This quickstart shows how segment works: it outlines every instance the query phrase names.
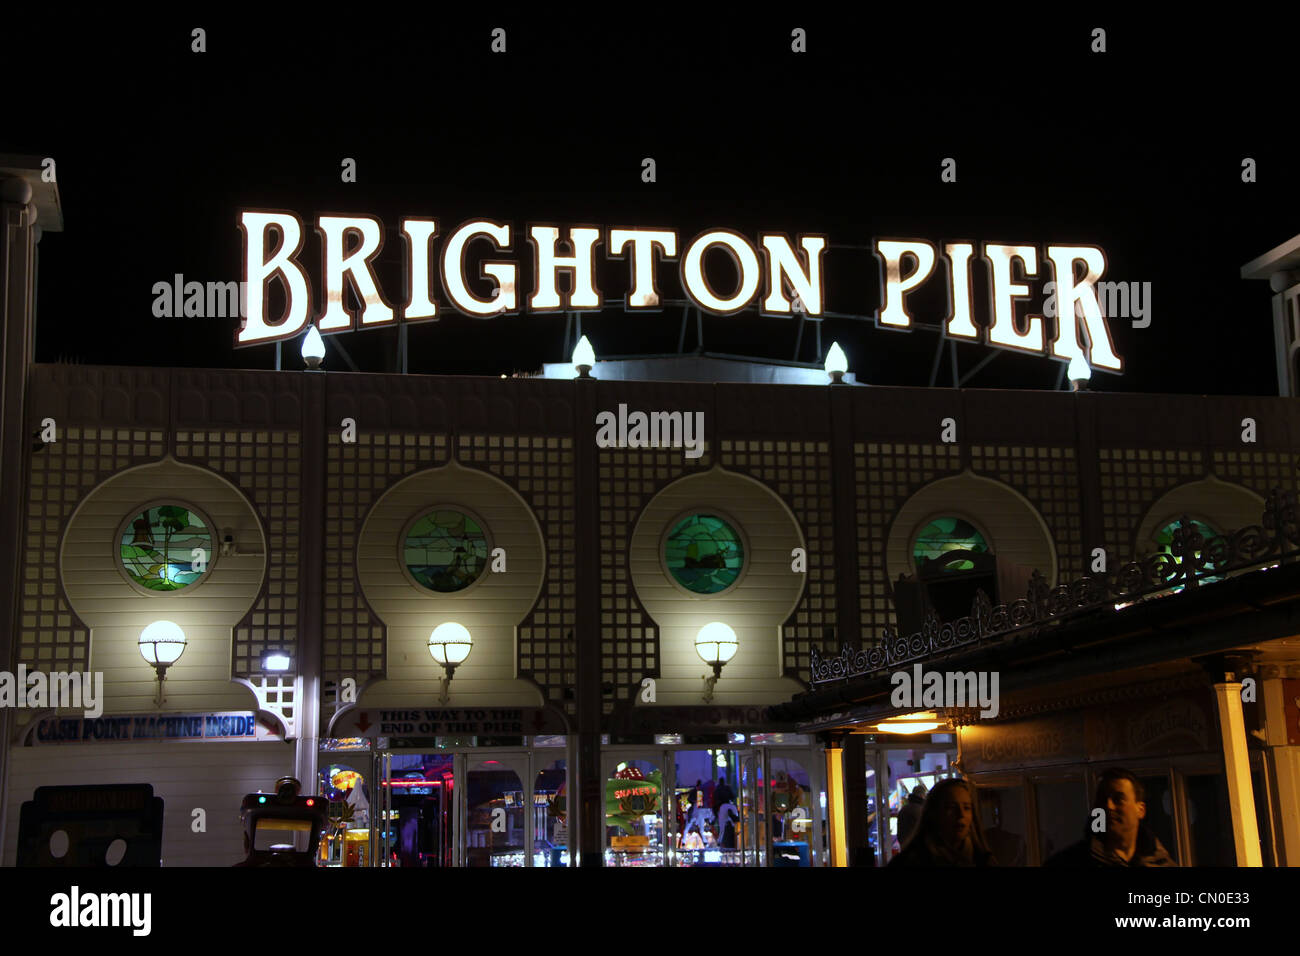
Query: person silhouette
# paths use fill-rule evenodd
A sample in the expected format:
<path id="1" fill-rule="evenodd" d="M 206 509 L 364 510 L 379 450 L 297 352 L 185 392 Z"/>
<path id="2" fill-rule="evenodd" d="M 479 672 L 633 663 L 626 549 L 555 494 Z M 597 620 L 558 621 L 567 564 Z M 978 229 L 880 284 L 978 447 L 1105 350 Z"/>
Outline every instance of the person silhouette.
<path id="1" fill-rule="evenodd" d="M 1086 828 L 1084 839 L 1062 851 L 1046 861 L 1045 866 L 1080 867 L 1174 867 L 1179 866 L 1160 841 L 1144 822 L 1146 816 L 1145 787 L 1131 771 L 1113 767 L 1103 773 L 1098 782 L 1094 806 L 1105 809 L 1105 831 L 1098 834 Z"/>
<path id="2" fill-rule="evenodd" d="M 964 780 L 950 778 L 938 782 L 926 799 L 919 822 L 906 845 L 889 861 L 888 866 L 910 867 L 951 866 L 966 866 L 983 867 L 997 865 L 992 853 L 988 848 L 980 823 L 974 786 Z"/>

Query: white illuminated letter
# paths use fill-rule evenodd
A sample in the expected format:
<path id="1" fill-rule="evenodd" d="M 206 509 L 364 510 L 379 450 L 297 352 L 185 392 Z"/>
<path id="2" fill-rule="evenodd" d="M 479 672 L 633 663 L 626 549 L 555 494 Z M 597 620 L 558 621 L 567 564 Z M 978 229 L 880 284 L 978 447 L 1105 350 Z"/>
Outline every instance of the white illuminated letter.
<path id="1" fill-rule="evenodd" d="M 661 301 L 654 279 L 654 247 L 658 246 L 665 258 L 675 258 L 677 253 L 677 232 L 663 230 L 627 229 L 610 229 L 607 255 L 612 258 L 622 258 L 622 250 L 630 241 L 632 245 L 631 264 L 633 287 L 627 298 L 628 308 L 657 308 Z"/>
<path id="2" fill-rule="evenodd" d="M 365 216 L 349 217 L 322 216 L 318 220 L 317 230 L 322 238 L 325 273 L 325 290 L 326 308 L 317 321 L 318 329 L 324 333 L 354 328 L 353 316 L 345 309 L 343 302 L 345 278 L 350 275 L 362 301 L 361 326 L 368 327 L 394 322 L 394 311 L 381 297 L 370 262 L 381 250 L 383 245 L 382 226 L 377 219 Z M 345 256 L 345 246 L 349 232 L 361 234 L 361 242 Z"/>
<path id="3" fill-rule="evenodd" d="M 1057 308 L 1057 332 L 1052 344 L 1052 357 L 1068 360 L 1084 354 L 1084 344 L 1079 335 L 1080 331 L 1074 303 L 1078 300 L 1083 313 L 1083 322 L 1087 340 L 1091 347 L 1090 362 L 1092 366 L 1118 372 L 1122 370 L 1122 361 L 1115 353 L 1111 336 L 1097 298 L 1095 284 L 1105 272 L 1106 262 L 1104 251 L 1094 246 L 1048 246 L 1047 255 L 1053 266 L 1056 284 Z M 1075 284 L 1073 264 L 1080 260 L 1087 266 L 1087 273 L 1079 283 Z"/>
<path id="4" fill-rule="evenodd" d="M 485 236 L 493 240 L 498 249 L 508 249 L 511 242 L 511 229 L 509 224 L 500 224 L 485 220 L 473 220 L 463 224 L 450 234 L 444 247 L 441 263 L 444 289 L 454 304 L 465 313 L 481 317 L 516 310 L 516 281 L 517 267 L 513 262 L 485 261 L 481 267 L 482 273 L 496 280 L 498 291 L 497 298 L 480 299 L 471 294 L 468 288 L 464 257 L 465 248 L 471 240 L 479 236 Z"/>
<path id="5" fill-rule="evenodd" d="M 437 221 L 430 219 L 406 219 L 401 222 L 401 229 L 407 241 L 409 255 L 407 260 L 406 281 L 407 304 L 403 312 L 403 319 L 407 321 L 437 318 L 437 305 L 429 298 L 429 283 L 432 239 L 437 233 Z"/>
<path id="6" fill-rule="evenodd" d="M 950 290 L 952 311 L 947 320 L 946 334 L 950 337 L 978 340 L 979 332 L 972 319 L 972 301 L 969 264 L 974 248 L 972 243 L 949 243 L 944 245 L 944 255 L 948 258 L 951 269 L 951 279 Z"/>
<path id="7" fill-rule="evenodd" d="M 245 250 L 243 274 L 247 296 L 246 322 L 236 337 L 236 346 L 283 339 L 297 335 L 307 324 L 311 303 L 310 291 L 305 272 L 295 258 L 301 247 L 302 229 L 300 220 L 291 213 L 245 211 L 241 213 L 239 226 L 243 233 Z M 278 276 L 285 290 L 287 306 L 285 315 L 277 325 L 270 324 L 266 312 L 265 283 Z M 283 240 L 270 259 L 266 258 L 266 237 L 271 228 L 278 228 Z"/>
<path id="8" fill-rule="evenodd" d="M 559 234 L 558 227 L 534 226 L 530 230 L 530 240 L 535 247 L 536 279 L 536 290 L 529 301 L 530 308 L 538 311 L 560 308 L 560 299 L 557 291 L 556 274 L 559 269 L 571 270 L 573 274 L 565 308 L 599 308 L 603 303 L 593 284 L 593 258 L 594 244 L 599 238 L 599 230 L 594 228 L 569 228 L 569 240 L 574 254 L 570 256 L 557 256 L 555 247 Z"/>
<path id="9" fill-rule="evenodd" d="M 906 293 L 922 283 L 932 272 L 936 259 L 935 245 L 923 240 L 876 240 L 876 255 L 881 258 L 884 267 L 885 287 L 883 306 L 876 320 L 881 325 L 897 328 L 911 328 L 911 319 L 906 310 L 904 299 Z M 916 260 L 916 268 L 905 280 L 902 276 L 902 257 L 910 253 Z"/>
<path id="10" fill-rule="evenodd" d="M 681 264 L 683 285 L 688 295 L 697 306 L 712 312 L 726 314 L 738 312 L 747 306 L 757 292 L 760 279 L 760 264 L 754 247 L 741 235 L 727 230 L 715 230 L 698 235 L 689 245 Z M 739 290 L 729 299 L 722 299 L 713 291 L 703 273 L 702 262 L 704 252 L 712 245 L 719 245 L 728 253 L 740 274 Z"/>
<path id="11" fill-rule="evenodd" d="M 989 329 L 989 344 L 1017 350 L 1041 353 L 1044 349 L 1044 335 L 1041 316 L 1026 315 L 1026 331 L 1021 333 L 1014 327 L 1014 299 L 1025 297 L 1030 292 L 1027 285 L 1011 282 L 1011 264 L 1013 259 L 1020 259 L 1024 264 L 1025 278 L 1034 277 L 1037 272 L 1037 255 L 1034 246 L 1019 246 L 985 243 L 984 254 L 991 267 L 992 324 Z"/>
<path id="12" fill-rule="evenodd" d="M 769 289 L 763 305 L 765 312 L 788 315 L 791 311 L 791 302 L 785 295 L 783 279 L 788 277 L 795 293 L 801 300 L 809 317 L 819 316 L 822 312 L 823 286 L 821 268 L 821 257 L 826 245 L 825 237 L 818 236 L 804 236 L 800 241 L 808 265 L 806 270 L 795 253 L 788 237 L 780 234 L 764 234 L 760 238 L 768 258 L 768 277 Z"/>

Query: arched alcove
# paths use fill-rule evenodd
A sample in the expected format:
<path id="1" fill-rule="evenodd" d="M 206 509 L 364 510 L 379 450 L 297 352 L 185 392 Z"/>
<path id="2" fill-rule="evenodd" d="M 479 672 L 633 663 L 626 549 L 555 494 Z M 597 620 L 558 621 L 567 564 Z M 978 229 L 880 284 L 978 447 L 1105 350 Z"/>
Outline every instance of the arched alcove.
<path id="1" fill-rule="evenodd" d="M 363 691 L 357 707 L 435 707 L 444 670 L 429 653 L 428 640 L 433 629 L 446 622 L 457 622 L 469 630 L 474 644 L 468 658 L 455 669 L 448 706 L 540 706 L 545 703 L 535 683 L 517 678 L 516 628 L 536 602 L 546 574 L 547 552 L 541 529 L 530 508 L 512 487 L 486 472 L 453 463 L 421 472 L 398 482 L 373 504 L 358 535 L 356 557 L 359 583 L 366 599 L 387 628 L 387 679 L 374 682 Z M 420 585 L 404 567 L 404 537 L 413 520 L 435 508 L 458 510 L 473 517 L 486 534 L 488 561 L 471 585 L 445 593 Z M 492 571 L 495 550 L 504 551 L 505 572 Z"/>
<path id="2" fill-rule="evenodd" d="M 657 704 L 696 705 L 702 703 L 702 675 L 710 672 L 695 650 L 695 638 L 702 625 L 722 620 L 735 631 L 740 646 L 734 658 L 725 665 L 713 696 L 716 704 L 780 702 L 802 689 L 795 681 L 782 676 L 781 629 L 803 595 L 805 574 L 791 570 L 793 549 L 807 546 L 797 520 L 779 497 L 758 480 L 716 466 L 706 472 L 685 477 L 666 486 L 645 505 L 629 541 L 629 567 L 635 593 L 660 630 L 660 672 L 656 692 Z M 735 581 L 716 594 L 695 594 L 675 580 L 663 561 L 665 536 L 686 517 L 695 514 L 718 515 L 739 533 L 745 550 L 744 565 Z"/>
<path id="3" fill-rule="evenodd" d="M 1050 585 L 1055 585 L 1058 565 L 1056 546 L 1040 513 L 1026 498 L 1008 484 L 967 472 L 934 481 L 915 492 L 898 510 L 887 538 L 886 557 L 888 579 L 893 582 L 901 575 L 913 575 L 916 571 L 912 546 L 917 533 L 936 517 L 950 516 L 964 519 L 979 531 L 996 557 L 1025 568 L 1038 570 Z"/>
<path id="4" fill-rule="evenodd" d="M 165 710 L 245 710 L 255 705 L 246 689 L 231 684 L 231 644 L 234 626 L 243 618 L 259 595 L 266 572 L 266 541 L 254 507 L 231 483 L 212 471 L 168 458 L 118 473 L 88 493 L 71 517 L 61 542 L 59 568 L 68 603 L 91 629 L 89 669 L 104 673 L 104 711 L 124 713 L 153 710 L 157 678 L 137 647 L 141 630 L 156 620 L 171 620 L 183 629 L 188 643 L 180 659 L 167 670 Z M 121 537 L 124 526 L 147 505 L 165 502 L 194 508 L 211 522 L 212 552 L 206 556 L 208 569 L 195 583 L 174 591 L 153 591 L 133 585 L 121 567 Z M 221 538 L 230 532 L 235 553 L 221 554 Z"/>
<path id="5" fill-rule="evenodd" d="M 1137 528 L 1133 542 L 1133 556 L 1141 556 L 1161 550 L 1155 535 L 1161 528 L 1185 515 L 1208 524 L 1221 535 L 1251 525 L 1258 525 L 1263 515 L 1265 503 L 1262 497 L 1240 485 L 1223 481 L 1213 476 L 1183 484 L 1169 491 L 1154 502 Z"/>

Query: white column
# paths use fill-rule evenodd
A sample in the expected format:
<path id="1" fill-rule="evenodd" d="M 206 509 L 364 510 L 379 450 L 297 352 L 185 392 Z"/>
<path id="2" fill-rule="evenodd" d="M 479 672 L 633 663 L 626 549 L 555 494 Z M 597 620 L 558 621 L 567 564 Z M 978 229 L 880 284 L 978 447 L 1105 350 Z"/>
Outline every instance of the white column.
<path id="1" fill-rule="evenodd" d="M 295 775 L 302 785 L 302 795 L 315 795 L 318 787 L 318 769 L 320 740 L 317 735 L 321 717 L 320 698 L 320 679 L 315 673 L 299 674 L 296 680 L 295 697 L 295 721 L 298 735 L 295 745 Z M 373 793 L 374 782 L 370 781 Z"/>
<path id="2" fill-rule="evenodd" d="M 21 624 L 21 562 L 26 493 L 24 482 L 31 440 L 25 429 L 27 386 L 34 354 L 35 244 L 39 237 L 32 185 L 24 179 L 0 176 L 0 484 L 6 489 L 0 507 L 0 578 L 0 668 L 16 669 L 15 647 Z M 15 721 L 12 707 L 0 707 L 0 849 L 6 845 L 9 789 L 8 771 L 11 742 Z"/>
<path id="3" fill-rule="evenodd" d="M 1267 750 L 1266 766 L 1271 767 L 1277 808 L 1274 838 L 1278 866 L 1300 866 L 1300 745 L 1291 744 L 1292 737 L 1300 741 L 1300 728 L 1291 729 L 1286 723 L 1285 704 L 1287 685 L 1297 686 L 1297 682 L 1278 679 L 1264 679 L 1261 683 Z"/>
<path id="4" fill-rule="evenodd" d="M 1222 737 L 1227 787 L 1229 796 L 1234 842 L 1238 866 L 1261 867 L 1262 862 L 1249 763 L 1246 733 L 1241 700 L 1242 683 L 1235 681 L 1214 682 Z"/>

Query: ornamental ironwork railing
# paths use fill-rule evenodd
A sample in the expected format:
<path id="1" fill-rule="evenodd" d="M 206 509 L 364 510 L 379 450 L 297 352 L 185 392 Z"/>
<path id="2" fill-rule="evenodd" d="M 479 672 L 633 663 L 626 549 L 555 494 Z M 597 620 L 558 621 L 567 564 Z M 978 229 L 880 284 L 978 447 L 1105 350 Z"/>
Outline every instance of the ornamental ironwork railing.
<path id="1" fill-rule="evenodd" d="M 1267 498 L 1261 523 L 1213 537 L 1203 536 L 1189 516 L 1183 515 L 1174 529 L 1169 549 L 1130 561 L 1113 570 L 1083 577 L 1052 588 L 1037 570 L 1032 573 L 1025 598 L 993 606 L 983 590 L 978 590 L 969 615 L 942 623 L 931 610 L 920 631 L 904 637 L 885 627 L 877 644 L 867 649 L 844 645 L 835 656 L 825 656 L 814 647 L 809 657 L 812 684 L 870 675 L 931 656 L 1007 636 L 1024 629 L 1110 607 L 1112 611 L 1146 597 L 1175 590 L 1194 589 L 1230 573 L 1265 564 L 1285 564 L 1300 557 L 1300 519 L 1295 492 L 1275 488 Z"/>

